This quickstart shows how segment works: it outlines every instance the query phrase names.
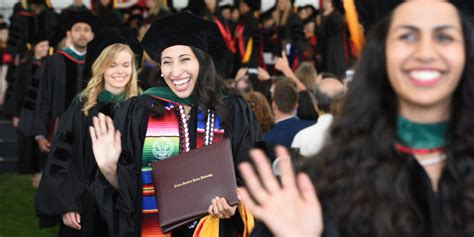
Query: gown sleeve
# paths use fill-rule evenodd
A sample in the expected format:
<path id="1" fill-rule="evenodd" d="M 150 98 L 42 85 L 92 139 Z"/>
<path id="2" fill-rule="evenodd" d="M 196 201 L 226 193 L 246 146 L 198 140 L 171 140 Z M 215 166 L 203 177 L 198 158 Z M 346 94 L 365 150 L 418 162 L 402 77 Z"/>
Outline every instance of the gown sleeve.
<path id="1" fill-rule="evenodd" d="M 62 116 L 59 124 L 58 131 L 53 139 L 51 153 L 50 151 L 40 184 L 35 198 L 36 208 L 36 213 L 40 218 L 40 226 L 45 227 L 53 226 L 60 220 L 62 214 L 73 211 L 77 212 L 81 212 L 81 204 L 79 197 L 83 192 L 85 187 L 81 179 L 83 173 L 82 166 L 83 151 L 82 147 L 83 141 L 83 131 L 86 129 L 81 126 L 84 116 L 81 111 L 82 103 L 77 97 Z"/>
<path id="2" fill-rule="evenodd" d="M 34 135 L 40 135 L 47 136 L 47 128 L 48 120 L 51 114 L 51 104 L 52 97 L 51 92 L 53 91 L 54 79 L 52 70 L 53 66 L 53 58 L 48 58 L 42 66 L 41 70 L 40 79 L 40 83 L 38 93 L 38 100 L 36 110 L 36 121 L 34 125 Z"/>
<path id="3" fill-rule="evenodd" d="M 254 113 L 243 98 L 239 96 L 232 96 L 225 99 L 224 103 L 229 105 L 229 109 L 228 120 L 225 127 L 227 136 L 231 139 L 234 161 L 236 177 L 238 186 L 243 186 L 244 182 L 237 168 L 239 163 L 250 160 L 249 150 L 253 148 L 260 148 L 264 147 L 264 138 L 261 130 L 258 124 Z"/>
<path id="4" fill-rule="evenodd" d="M 130 99 L 121 106 L 115 115 L 114 122 L 117 129 L 121 132 L 122 146 L 122 151 L 117 166 L 117 174 L 119 186 L 117 190 L 112 187 L 105 178 L 102 173 L 98 169 L 94 186 L 94 191 L 100 211 L 107 224 L 112 236 L 134 236 L 139 230 L 139 212 L 140 214 L 139 199 L 141 190 L 139 177 L 140 173 L 140 161 L 142 149 L 148 118 L 148 108 L 146 102 L 146 98 L 143 96 Z"/>

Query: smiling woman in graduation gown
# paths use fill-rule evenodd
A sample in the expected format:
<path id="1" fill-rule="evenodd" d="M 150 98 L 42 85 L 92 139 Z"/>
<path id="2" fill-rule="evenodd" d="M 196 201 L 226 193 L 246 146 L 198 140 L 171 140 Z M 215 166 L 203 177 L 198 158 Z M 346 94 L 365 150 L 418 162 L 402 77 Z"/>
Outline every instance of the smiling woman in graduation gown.
<path id="1" fill-rule="evenodd" d="M 44 172 L 42 181 L 36 196 L 36 212 L 40 219 L 40 227 L 48 227 L 60 223 L 60 236 L 106 236 L 108 231 L 97 209 L 97 205 L 91 187 L 96 174 L 97 166 L 93 155 L 91 142 L 88 130 L 92 123 L 92 117 L 100 113 L 113 117 L 119 105 L 128 98 L 137 95 L 137 75 L 135 63 L 141 60 L 142 50 L 138 41 L 132 36 L 131 32 L 112 29 L 104 29 L 88 46 L 90 51 L 87 55 L 86 64 L 92 67 L 92 77 L 87 87 L 80 95 L 75 98 L 62 117 L 59 126 L 57 134 L 54 138 L 51 151 Z"/>
<path id="2" fill-rule="evenodd" d="M 210 22 L 187 13 L 181 13 L 156 20 L 142 41 L 143 48 L 155 61 L 159 62 L 165 86 L 153 87 L 140 96 L 127 101 L 117 113 L 114 121 L 121 134 L 121 141 L 116 138 L 114 146 L 104 144 L 102 138 L 92 134 L 97 147 L 94 152 L 100 170 L 96 182 L 96 193 L 100 208 L 115 236 L 247 236 L 253 226 L 253 219 L 244 206 L 224 208 L 224 212 L 217 212 L 213 209 L 215 201 L 224 205 L 228 203 L 222 200 L 209 200 L 209 215 L 169 233 L 165 234 L 161 231 L 158 214 L 160 204 L 155 200 L 153 185 L 151 178 L 151 162 L 166 158 L 219 141 L 226 137 L 230 138 L 235 167 L 239 163 L 248 159 L 248 150 L 256 146 L 261 146 L 263 137 L 254 114 L 245 101 L 240 95 L 225 90 L 222 81 L 217 77 L 211 56 L 215 58 L 221 56 L 226 46 L 216 25 Z M 109 149 L 121 144 L 121 153 Z M 97 135 L 100 126 L 98 118 L 94 124 Z M 236 171 L 238 187 L 244 184 Z M 161 147 L 173 147 L 170 152 L 162 152 Z M 114 172 L 108 173 L 110 167 L 116 167 Z M 101 148 L 96 144 L 103 144 Z"/>

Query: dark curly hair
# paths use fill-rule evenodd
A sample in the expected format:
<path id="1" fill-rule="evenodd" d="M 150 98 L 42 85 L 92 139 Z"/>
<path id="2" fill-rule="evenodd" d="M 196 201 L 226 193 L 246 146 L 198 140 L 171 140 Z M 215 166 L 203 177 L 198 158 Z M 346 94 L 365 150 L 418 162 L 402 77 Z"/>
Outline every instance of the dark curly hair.
<path id="1" fill-rule="evenodd" d="M 207 117 L 207 111 L 210 107 L 212 109 L 221 116 L 223 124 L 225 123 L 228 114 L 223 101 L 225 95 L 239 94 L 236 92 L 226 88 L 222 78 L 217 74 L 212 57 L 202 50 L 194 47 L 190 47 L 198 60 L 200 66 L 199 69 L 199 75 L 194 89 L 192 94 L 196 97 L 197 103 L 201 109 L 205 112 L 205 120 Z M 159 117 L 164 113 L 162 104 L 155 104 L 150 110 L 154 116 Z M 162 78 L 156 78 L 153 82 L 153 86 L 167 86 L 167 85 Z M 156 73 L 156 77 L 162 73 L 160 72 Z M 161 58 L 160 54 L 157 58 Z"/>
<path id="2" fill-rule="evenodd" d="M 340 231 L 341 236 L 429 236 L 430 223 L 422 214 L 422 210 L 416 205 L 412 192 L 417 190 L 410 181 L 413 177 L 408 171 L 411 159 L 403 159 L 406 155 L 398 153 L 394 147 L 396 140 L 396 124 L 398 113 L 398 105 L 397 96 L 389 83 L 386 67 L 385 43 L 392 19 L 391 14 L 372 29 L 356 69 L 353 81 L 347 95 L 341 116 L 335 119 L 330 131 L 330 140 L 321 152 L 303 165 L 302 170 L 309 174 L 315 184 L 323 207 L 323 211 L 336 225 Z M 466 62 L 460 83 L 453 93 L 448 133 L 447 161 L 440 179 L 438 195 L 441 204 L 440 223 L 440 236 L 472 236 L 474 231 L 474 74 L 472 65 L 474 65 L 474 30 L 467 16 L 459 12 L 464 37 Z"/>

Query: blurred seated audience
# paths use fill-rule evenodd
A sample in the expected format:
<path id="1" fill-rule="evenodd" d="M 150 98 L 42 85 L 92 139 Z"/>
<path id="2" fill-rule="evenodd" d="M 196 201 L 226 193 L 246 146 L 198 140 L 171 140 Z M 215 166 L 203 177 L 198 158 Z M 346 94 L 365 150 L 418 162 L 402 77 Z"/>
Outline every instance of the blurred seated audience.
<path id="1" fill-rule="evenodd" d="M 281 77 L 283 78 L 278 78 L 273 87 L 272 96 L 273 99 L 271 104 L 275 120 L 275 124 L 272 129 L 265 134 L 265 141 L 271 145 L 282 145 L 288 148 L 290 147 L 294 137 L 299 131 L 314 124 L 314 121 L 309 121 L 301 120 L 296 116 L 296 112 L 298 104 L 298 93 L 295 85 L 289 78 Z"/>
<path id="2" fill-rule="evenodd" d="M 309 157 L 319 152 L 326 140 L 326 135 L 334 117 L 331 112 L 332 101 L 333 99 L 341 96 L 344 92 L 344 86 L 338 79 L 325 79 L 318 83 L 315 90 L 315 95 L 317 103 L 317 108 L 319 116 L 317 123 L 298 132 L 295 136 L 291 145 L 294 148 L 298 148 L 301 155 Z"/>

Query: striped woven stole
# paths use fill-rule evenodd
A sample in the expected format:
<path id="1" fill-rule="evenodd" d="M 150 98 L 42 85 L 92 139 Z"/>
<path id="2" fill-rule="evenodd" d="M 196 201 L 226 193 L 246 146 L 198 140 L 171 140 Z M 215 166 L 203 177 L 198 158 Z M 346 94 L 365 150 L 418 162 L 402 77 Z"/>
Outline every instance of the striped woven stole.
<path id="1" fill-rule="evenodd" d="M 185 151 L 184 146 L 184 134 L 179 118 L 179 113 L 177 109 L 177 104 L 170 102 L 165 107 L 164 115 L 160 118 L 150 116 L 149 119 L 142 153 L 141 176 L 143 194 L 142 197 L 142 223 L 141 236 L 171 236 L 171 232 L 165 235 L 160 227 L 158 212 L 159 212 L 159 207 L 154 193 L 159 191 L 154 189 L 152 175 L 151 163 L 160 160 L 175 156 Z M 206 127 L 210 124 L 204 120 L 205 114 L 199 109 L 198 113 L 197 134 L 197 148 L 204 146 L 206 137 Z M 215 120 L 213 128 L 213 136 L 211 136 L 211 143 L 218 142 L 224 138 L 224 131 L 221 127 L 221 120 L 219 116 L 215 114 Z"/>

